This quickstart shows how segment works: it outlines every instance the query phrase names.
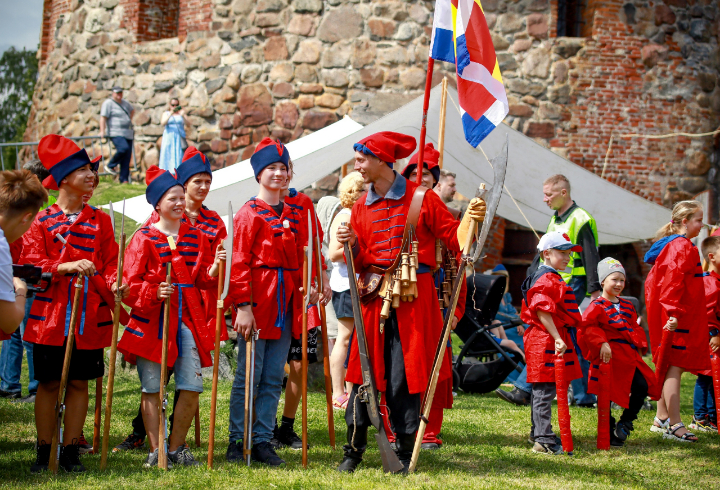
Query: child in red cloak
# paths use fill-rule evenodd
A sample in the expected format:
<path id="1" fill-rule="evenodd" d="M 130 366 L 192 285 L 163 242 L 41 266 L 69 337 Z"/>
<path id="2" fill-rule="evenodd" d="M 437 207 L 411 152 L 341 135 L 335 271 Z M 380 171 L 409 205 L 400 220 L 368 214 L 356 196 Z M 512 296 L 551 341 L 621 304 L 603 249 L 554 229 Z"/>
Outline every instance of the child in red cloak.
<path id="1" fill-rule="evenodd" d="M 578 333 L 578 342 L 583 352 L 591 362 L 588 393 L 600 395 L 600 363 L 609 363 L 612 358 L 610 400 L 625 408 L 616 426 L 614 417 L 610 416 L 611 446 L 621 447 L 633 429 L 633 425 L 648 393 L 654 400 L 660 397 L 660 389 L 655 380 L 655 374 L 642 358 L 648 349 L 644 332 L 638 325 L 637 314 L 631 302 L 619 297 L 625 285 L 625 271 L 619 261 L 607 257 L 598 264 L 599 281 L 603 289 L 602 296 L 595 299 L 583 313 L 583 322 Z"/>
<path id="2" fill-rule="evenodd" d="M 650 431 L 663 433 L 663 437 L 679 442 L 697 442 L 697 437 L 686 429 L 680 418 L 680 396 L 681 376 L 684 371 L 700 371 L 711 368 L 707 352 L 708 326 L 702 270 L 698 250 L 690 240 L 698 235 L 703 226 L 703 205 L 696 201 L 681 201 L 674 206 L 671 221 L 657 232 L 657 240 L 646 254 L 644 260 L 653 266 L 645 282 L 645 293 L 648 325 L 657 382 L 662 386 L 662 396 L 657 404 L 657 414 Z"/>
<path id="3" fill-rule="evenodd" d="M 544 235 L 539 242 L 538 247 L 543 263 L 532 276 L 526 278 L 522 286 L 523 297 L 521 318 L 528 326 L 523 336 L 527 366 L 527 381 L 532 384 L 532 426 L 530 438 L 534 441 L 533 452 L 557 455 L 564 453 L 551 426 L 552 402 L 556 394 L 555 369 L 554 360 L 557 355 L 565 360 L 566 383 L 582 376 L 572 336 L 576 327 L 581 321 L 580 312 L 572 290 L 562 279 L 557 271 L 565 269 L 569 262 L 571 252 L 581 252 L 583 248 L 570 242 L 566 234 L 558 232 L 551 232 Z"/>

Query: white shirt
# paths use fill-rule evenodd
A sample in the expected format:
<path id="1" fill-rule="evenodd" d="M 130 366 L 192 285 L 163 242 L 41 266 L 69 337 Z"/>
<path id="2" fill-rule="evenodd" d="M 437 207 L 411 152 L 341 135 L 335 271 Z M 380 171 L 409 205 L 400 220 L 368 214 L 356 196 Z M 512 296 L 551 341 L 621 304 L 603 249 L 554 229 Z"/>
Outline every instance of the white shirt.
<path id="1" fill-rule="evenodd" d="M 344 260 L 336 262 L 332 262 L 333 266 L 330 278 L 330 285 L 332 290 L 336 292 L 341 292 L 350 290 L 347 265 Z M 335 217 L 342 215 L 346 215 L 350 216 L 351 212 L 348 208 L 342 208 Z"/>
<path id="2" fill-rule="evenodd" d="M 3 301 L 15 303 L 15 292 L 13 282 L 12 257 L 11 256 L 9 244 L 3 232 L 0 228 L 0 301 Z"/>

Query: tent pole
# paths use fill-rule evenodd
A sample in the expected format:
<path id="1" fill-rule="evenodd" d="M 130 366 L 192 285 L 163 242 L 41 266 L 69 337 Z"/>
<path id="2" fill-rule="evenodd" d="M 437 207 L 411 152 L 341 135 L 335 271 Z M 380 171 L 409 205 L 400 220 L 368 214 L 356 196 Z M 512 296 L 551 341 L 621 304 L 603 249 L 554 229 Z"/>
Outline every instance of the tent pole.
<path id="1" fill-rule="evenodd" d="M 447 103 L 447 93 L 448 81 L 447 77 L 444 77 L 442 83 L 442 90 L 440 112 L 440 114 L 438 144 L 439 158 L 438 165 L 441 170 L 443 167 L 444 146 L 445 132 L 446 111 Z"/>
<path id="2" fill-rule="evenodd" d="M 422 171 L 424 163 L 424 149 L 426 136 L 427 122 L 427 115 L 429 104 L 430 93 L 432 86 L 432 79 L 434 64 L 434 59 L 429 57 L 424 98 L 419 147 L 416 184 L 420 185 L 422 182 Z"/>

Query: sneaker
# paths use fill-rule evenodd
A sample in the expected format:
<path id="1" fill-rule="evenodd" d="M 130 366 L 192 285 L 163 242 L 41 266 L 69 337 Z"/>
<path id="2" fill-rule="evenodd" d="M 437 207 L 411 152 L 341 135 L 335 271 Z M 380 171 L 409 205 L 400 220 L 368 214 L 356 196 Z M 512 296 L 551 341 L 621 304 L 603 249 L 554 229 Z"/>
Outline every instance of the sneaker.
<path id="1" fill-rule="evenodd" d="M 82 431 L 79 440 L 78 438 L 79 453 L 81 454 L 85 454 L 93 451 L 93 447 L 92 445 L 88 443 L 84 436 L 84 434 Z"/>
<path id="2" fill-rule="evenodd" d="M 231 442 L 228 446 L 226 453 L 226 461 L 233 463 L 238 462 L 242 463 L 244 461 L 243 450 L 243 441 L 241 440 L 239 441 Z"/>
<path id="3" fill-rule="evenodd" d="M 274 437 L 277 441 L 281 447 L 287 447 L 293 450 L 302 450 L 303 447 L 302 440 L 292 428 L 287 426 L 282 426 L 276 430 L 278 431 L 274 431 Z M 308 448 L 309 450 L 309 443 Z"/>
<path id="4" fill-rule="evenodd" d="M 536 442 L 531 450 L 535 453 L 553 455 L 563 455 L 563 450 L 561 445 Z"/>
<path id="5" fill-rule="evenodd" d="M 31 393 L 27 396 L 12 400 L 13 403 L 34 403 L 36 398 L 36 393 Z"/>
<path id="6" fill-rule="evenodd" d="M 705 432 L 717 432 L 717 425 L 712 422 L 707 415 L 699 418 L 693 415 L 692 423 L 688 425 L 690 430 L 697 430 Z"/>
<path id="7" fill-rule="evenodd" d="M 39 444 L 36 450 L 36 460 L 34 464 L 30 468 L 31 473 L 39 473 L 48 470 L 50 455 L 50 451 L 51 445 L 46 443 L 44 441 Z"/>
<path id="8" fill-rule="evenodd" d="M 112 452 L 115 453 L 116 452 L 130 450 L 139 449 L 144 447 L 144 438 L 138 435 L 131 433 L 125 440 L 113 448 Z"/>
<path id="9" fill-rule="evenodd" d="M 533 434 L 531 433 L 528 438 L 528 442 L 531 444 L 535 444 L 535 438 Z M 556 435 L 555 438 L 555 444 L 557 445 L 561 445 L 561 439 L 560 437 Z"/>
<path id="10" fill-rule="evenodd" d="M 20 399 L 22 396 L 21 391 L 10 391 L 0 390 L 0 398 L 15 399 Z"/>
<path id="11" fill-rule="evenodd" d="M 436 450 L 440 449 L 441 446 L 442 445 L 434 442 L 429 442 L 427 443 L 421 443 L 421 449 L 424 450 Z"/>
<path id="12" fill-rule="evenodd" d="M 182 466 L 200 466 L 200 463 L 196 460 L 195 460 L 188 447 L 187 444 L 183 444 L 178 447 L 176 451 L 172 452 L 168 452 L 168 457 L 169 461 L 175 465 Z"/>
<path id="13" fill-rule="evenodd" d="M 610 442 L 611 447 L 623 447 L 625 443 L 623 440 L 621 440 L 611 433 Z"/>
<path id="14" fill-rule="evenodd" d="M 617 439 L 623 442 L 628 438 L 630 434 L 633 430 L 633 425 L 631 422 L 627 422 L 620 420 L 616 425 L 613 434 Z"/>
<path id="15" fill-rule="evenodd" d="M 251 454 L 252 456 L 252 460 L 258 462 L 265 464 L 269 466 L 277 467 L 285 465 L 285 461 L 278 456 L 277 455 L 274 449 L 269 442 L 261 442 L 253 445 Z"/>
<path id="16" fill-rule="evenodd" d="M 105 168 L 106 172 L 116 176 L 120 174 L 119 173 L 117 169 L 116 171 L 116 166 L 118 165 L 112 166 L 106 165 Z"/>
<path id="17" fill-rule="evenodd" d="M 58 463 L 67 473 L 84 472 L 87 471 L 79 459 L 80 451 L 80 446 L 78 445 L 79 439 L 73 439 L 72 444 L 61 447 L 59 462 Z"/>
<path id="18" fill-rule="evenodd" d="M 144 468 L 158 467 L 159 451 L 160 450 L 156 449 L 151 453 L 149 453 L 145 462 L 143 465 Z M 168 465 L 167 470 L 172 469 L 172 463 L 168 457 Z"/>
<path id="19" fill-rule="evenodd" d="M 510 403 L 520 406 L 526 406 L 530 405 L 530 394 L 515 387 L 510 392 L 500 389 L 502 388 L 498 388 L 494 391 L 501 399 Z"/>

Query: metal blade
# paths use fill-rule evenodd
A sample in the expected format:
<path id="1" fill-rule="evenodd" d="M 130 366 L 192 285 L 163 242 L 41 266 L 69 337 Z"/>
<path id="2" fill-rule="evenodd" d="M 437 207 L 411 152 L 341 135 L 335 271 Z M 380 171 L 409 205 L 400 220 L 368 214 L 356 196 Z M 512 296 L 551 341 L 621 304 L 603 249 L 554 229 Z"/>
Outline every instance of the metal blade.
<path id="1" fill-rule="evenodd" d="M 111 221 L 111 224 L 113 229 L 113 233 L 115 233 L 115 224 L 114 211 L 112 202 L 110 202 L 109 205 L 109 213 Z"/>
<path id="2" fill-rule="evenodd" d="M 228 254 L 225 265 L 225 272 L 223 292 L 220 299 L 224 300 L 227 296 L 229 291 L 230 279 L 230 275 L 232 263 L 232 257 L 234 234 L 233 217 L 234 219 L 232 204 L 229 200 L 228 205 L 228 221 L 229 225 L 227 228 L 227 237 L 223 242 L 224 247 Z"/>
<path id="3" fill-rule="evenodd" d="M 122 214 L 121 223 L 121 235 L 124 234 L 125 216 L 125 197 L 123 200 Z"/>
<path id="4" fill-rule="evenodd" d="M 309 306 L 309 301 L 310 287 L 312 282 L 313 260 L 313 245 L 314 241 L 313 239 L 312 220 L 311 213 L 315 213 L 313 209 L 309 209 L 307 219 L 308 217 L 307 225 L 308 223 L 308 242 L 307 249 L 306 253 L 308 254 L 308 270 L 306 288 L 306 302 L 305 307 Z"/>
<path id="5" fill-rule="evenodd" d="M 503 191 L 505 178 L 507 167 L 509 141 L 506 134 L 506 140 L 504 145 L 499 154 L 492 159 L 491 163 L 494 173 L 494 179 L 489 199 L 486 202 L 486 213 L 481 232 L 477 242 L 477 246 L 473 258 L 473 263 L 477 261 L 482 250 L 494 218 Z"/>

